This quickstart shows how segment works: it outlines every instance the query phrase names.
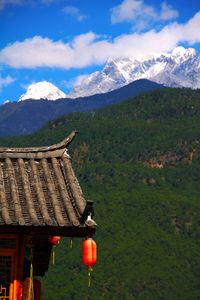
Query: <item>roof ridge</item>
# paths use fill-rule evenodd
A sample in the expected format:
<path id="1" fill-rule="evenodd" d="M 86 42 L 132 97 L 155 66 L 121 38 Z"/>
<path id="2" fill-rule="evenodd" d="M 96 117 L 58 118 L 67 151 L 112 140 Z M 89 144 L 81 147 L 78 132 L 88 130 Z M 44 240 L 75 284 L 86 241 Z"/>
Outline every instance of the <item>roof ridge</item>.
<path id="1" fill-rule="evenodd" d="M 45 152 L 60 149 L 65 149 L 71 142 L 74 138 L 78 131 L 74 130 L 70 135 L 60 142 L 56 144 L 50 146 L 34 147 L 21 147 L 16 148 L 4 147 L 0 147 L 0 153 L 4 152 L 5 153 L 22 153 L 39 152 Z"/>

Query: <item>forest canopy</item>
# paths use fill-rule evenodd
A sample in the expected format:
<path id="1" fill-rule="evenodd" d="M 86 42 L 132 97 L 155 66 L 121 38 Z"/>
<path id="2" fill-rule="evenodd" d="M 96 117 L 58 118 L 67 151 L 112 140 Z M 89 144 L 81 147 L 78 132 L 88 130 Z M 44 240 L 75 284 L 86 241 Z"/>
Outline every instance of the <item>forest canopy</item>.
<path id="1" fill-rule="evenodd" d="M 81 261 L 81 245 L 82 241 L 78 239 L 73 241 L 73 249 L 70 249 L 70 241 L 66 238 L 62 239 L 61 245 L 56 249 L 56 265 L 50 264 L 49 270 L 42 280 L 42 299 L 98 299 L 150 299 L 155 300 L 166 299 L 198 299 L 200 294 L 200 286 L 199 282 L 200 274 L 200 183 L 200 90 L 192 90 L 167 88 L 142 93 L 119 103 L 86 113 L 77 113 L 61 116 L 55 120 L 49 122 L 40 130 L 33 135 L 1 138 L 0 145 L 5 147 L 50 145 L 60 141 L 75 129 L 80 132 L 69 147 L 74 169 L 84 193 L 86 199 L 94 199 L 95 211 L 95 220 L 98 226 L 95 238 L 98 248 L 98 260 L 92 275 L 92 286 L 88 290 L 87 283 L 87 272 Z"/>

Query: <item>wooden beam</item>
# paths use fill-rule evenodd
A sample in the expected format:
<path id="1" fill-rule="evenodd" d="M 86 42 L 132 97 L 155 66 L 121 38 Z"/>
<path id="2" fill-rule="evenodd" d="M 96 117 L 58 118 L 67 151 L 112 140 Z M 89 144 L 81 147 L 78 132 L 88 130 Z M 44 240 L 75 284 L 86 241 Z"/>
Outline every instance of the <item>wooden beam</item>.
<path id="1" fill-rule="evenodd" d="M 2 232 L 10 234 L 21 234 L 34 233 L 39 234 L 54 235 L 66 237 L 92 237 L 95 233 L 95 228 L 87 227 L 64 227 L 42 226 L 44 227 L 36 226 L 22 226 L 2 225 L 1 228 Z"/>

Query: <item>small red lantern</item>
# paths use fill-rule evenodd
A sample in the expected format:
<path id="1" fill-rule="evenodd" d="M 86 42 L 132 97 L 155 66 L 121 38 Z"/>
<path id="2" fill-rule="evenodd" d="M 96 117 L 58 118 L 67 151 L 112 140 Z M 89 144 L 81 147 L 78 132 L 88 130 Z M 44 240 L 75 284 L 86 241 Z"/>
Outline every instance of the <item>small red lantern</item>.
<path id="1" fill-rule="evenodd" d="M 60 236 L 50 236 L 49 235 L 48 240 L 53 246 L 53 265 L 55 261 L 55 252 L 54 248 L 58 245 L 60 240 Z"/>
<path id="2" fill-rule="evenodd" d="M 54 245 L 57 245 L 60 239 L 60 236 L 49 236 L 48 240 L 50 240 L 48 241 Z"/>
<path id="3" fill-rule="evenodd" d="M 97 257 L 97 247 L 95 241 L 93 239 L 89 238 L 90 239 L 85 240 L 82 245 L 82 257 L 83 263 L 86 267 L 87 265 L 88 273 L 88 285 L 90 288 L 90 271 L 93 271 L 92 265 L 93 267 L 96 263 Z"/>

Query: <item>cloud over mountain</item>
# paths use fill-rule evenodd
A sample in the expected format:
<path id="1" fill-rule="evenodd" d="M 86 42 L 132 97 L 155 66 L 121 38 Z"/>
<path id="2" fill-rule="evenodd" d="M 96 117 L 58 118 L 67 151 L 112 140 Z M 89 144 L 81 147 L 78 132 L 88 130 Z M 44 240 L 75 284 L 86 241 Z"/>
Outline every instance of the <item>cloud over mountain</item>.
<path id="1" fill-rule="evenodd" d="M 199 12 L 185 24 L 171 23 L 159 31 L 151 30 L 144 33 L 133 33 L 121 35 L 111 40 L 102 37 L 92 32 L 90 32 L 76 36 L 71 43 L 65 43 L 62 41 L 54 41 L 51 39 L 40 36 L 36 36 L 25 40 L 21 42 L 18 41 L 12 44 L 10 44 L 0 51 L 0 63 L 15 68 L 21 68 L 54 67 L 63 69 L 80 68 L 96 64 L 104 64 L 109 57 L 120 58 L 123 53 L 123 57 L 133 57 L 143 56 L 152 53 L 167 52 L 171 50 L 181 42 L 185 42 L 191 45 L 196 42 L 200 42 L 200 33 L 199 29 L 200 17 L 200 12 Z"/>

